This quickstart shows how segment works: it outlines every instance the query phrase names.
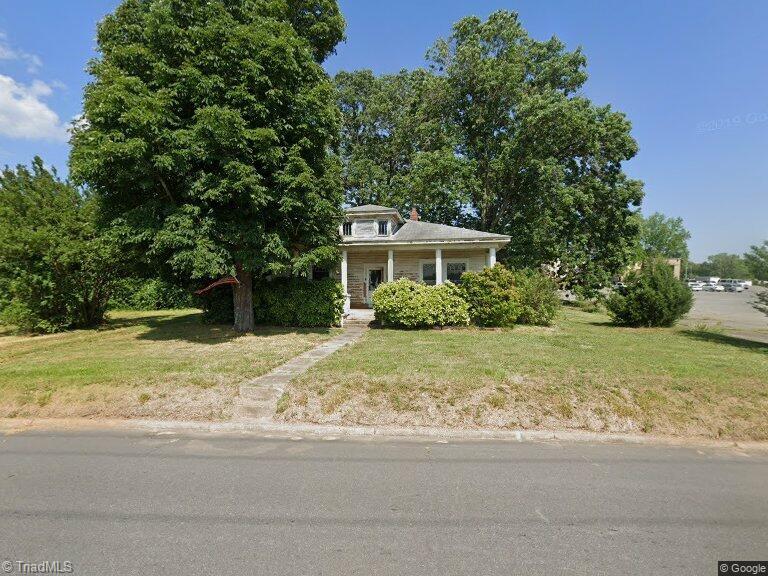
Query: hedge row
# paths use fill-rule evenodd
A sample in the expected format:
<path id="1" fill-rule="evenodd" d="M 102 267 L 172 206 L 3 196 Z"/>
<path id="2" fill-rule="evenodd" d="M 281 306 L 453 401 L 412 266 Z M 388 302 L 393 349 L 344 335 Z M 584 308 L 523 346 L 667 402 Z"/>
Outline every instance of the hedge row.
<path id="1" fill-rule="evenodd" d="M 298 278 L 281 278 L 254 284 L 253 295 L 254 319 L 256 324 L 279 326 L 321 327 L 340 326 L 344 303 L 344 293 L 340 283 L 332 278 L 314 281 Z M 232 323 L 234 318 L 232 295 L 231 288 L 224 287 L 215 290 L 209 295 L 203 298 L 203 320 L 208 323 Z"/>
<path id="2" fill-rule="evenodd" d="M 519 323 L 545 325 L 550 324 L 560 306 L 554 282 L 541 273 L 528 271 L 512 272 L 500 264 L 479 272 L 469 272 L 462 275 L 460 286 L 449 282 L 435 286 L 430 286 L 404 279 L 380 285 L 372 295 L 372 299 L 376 317 L 384 325 L 407 327 L 422 327 L 475 324 L 481 326 L 512 326 Z"/>
<path id="3" fill-rule="evenodd" d="M 188 290 L 167 281 L 159 279 L 125 278 L 116 282 L 109 303 L 109 309 L 144 310 L 179 309 L 199 305 L 193 294 Z"/>

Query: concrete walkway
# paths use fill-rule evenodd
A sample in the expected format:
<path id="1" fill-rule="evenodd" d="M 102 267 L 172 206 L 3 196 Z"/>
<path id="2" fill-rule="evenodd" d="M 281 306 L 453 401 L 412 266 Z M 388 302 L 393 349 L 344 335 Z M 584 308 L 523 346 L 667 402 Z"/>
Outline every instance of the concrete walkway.
<path id="1" fill-rule="evenodd" d="M 287 385 L 292 379 L 305 372 L 316 363 L 337 351 L 343 347 L 356 341 L 368 330 L 368 324 L 364 322 L 348 323 L 341 334 L 295 357 L 268 373 L 240 385 L 239 396 L 235 408 L 234 415 L 235 419 L 267 422 L 271 421 L 274 415 L 276 406 Z"/>

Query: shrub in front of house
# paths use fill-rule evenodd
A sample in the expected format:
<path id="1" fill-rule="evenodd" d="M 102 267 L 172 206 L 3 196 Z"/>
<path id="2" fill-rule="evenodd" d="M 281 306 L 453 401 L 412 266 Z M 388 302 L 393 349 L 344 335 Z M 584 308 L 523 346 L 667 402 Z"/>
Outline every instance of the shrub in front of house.
<path id="1" fill-rule="evenodd" d="M 470 322 L 469 307 L 462 295 L 461 288 L 450 282 L 435 286 L 429 286 L 404 278 L 396 281 L 382 284 L 371 295 L 376 318 L 382 325 L 412 328 L 440 326 L 467 326 Z"/>
<path id="2" fill-rule="evenodd" d="M 464 298 L 468 304 L 471 321 L 479 326 L 492 327 L 511 327 L 517 322 L 523 311 L 520 293 L 515 284 L 515 274 L 500 263 L 479 272 L 467 272 L 462 275 L 460 287 Z"/>
<path id="3" fill-rule="evenodd" d="M 612 319 L 616 324 L 635 327 L 667 327 L 673 325 L 691 309 L 693 299 L 691 291 L 682 283 L 675 278 L 671 269 L 664 261 L 650 260 L 643 263 L 641 269 L 630 273 L 624 280 L 626 287 L 621 293 L 615 292 L 607 301 L 607 308 Z"/>
<path id="4" fill-rule="evenodd" d="M 256 324 L 275 326 L 320 327 L 340 326 L 344 305 L 344 293 L 340 282 L 329 278 L 313 281 L 301 278 L 277 278 L 254 283 L 253 293 L 254 320 Z M 204 323 L 231 324 L 234 318 L 232 296 L 232 289 L 227 286 L 214 289 L 211 293 L 202 297 L 203 319 Z"/>
<path id="5" fill-rule="evenodd" d="M 553 279 L 539 271 L 529 270 L 514 271 L 514 279 L 520 312 L 517 322 L 521 324 L 540 325 L 546 326 L 551 324 L 561 306 L 560 298 L 557 293 L 557 285 Z"/>
<path id="6" fill-rule="evenodd" d="M 279 278 L 255 284 L 253 300 L 255 323 L 260 324 L 283 326 L 314 327 L 323 327 L 340 326 L 344 307 L 344 293 L 341 283 L 331 278 L 312 281 L 301 278 Z"/>

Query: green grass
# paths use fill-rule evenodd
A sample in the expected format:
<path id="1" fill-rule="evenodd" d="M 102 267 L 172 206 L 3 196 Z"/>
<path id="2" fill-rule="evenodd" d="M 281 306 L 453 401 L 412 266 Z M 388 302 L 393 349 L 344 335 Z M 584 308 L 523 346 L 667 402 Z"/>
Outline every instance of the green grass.
<path id="1" fill-rule="evenodd" d="M 511 428 L 568 428 L 736 438 L 768 439 L 768 344 L 732 337 L 716 331 L 683 329 L 631 329 L 612 326 L 605 315 L 566 308 L 552 327 L 517 327 L 511 330 L 371 330 L 361 342 L 324 361 L 289 387 L 290 408 L 283 401 L 281 419 L 321 422 Z"/>
<path id="2" fill-rule="evenodd" d="M 112 312 L 110 321 L 99 329 L 81 330 L 46 336 L 18 336 L 0 332 L 0 416 L 87 416 L 219 419 L 228 417 L 240 382 L 256 377 L 330 337 L 334 330 L 262 328 L 253 334 L 239 335 L 226 326 L 202 325 L 198 310 L 150 312 Z"/>

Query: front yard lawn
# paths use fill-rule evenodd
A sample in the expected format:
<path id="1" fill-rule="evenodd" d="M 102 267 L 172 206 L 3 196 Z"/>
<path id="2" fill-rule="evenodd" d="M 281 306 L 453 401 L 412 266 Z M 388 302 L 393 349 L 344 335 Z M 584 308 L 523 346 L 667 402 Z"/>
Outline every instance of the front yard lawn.
<path id="1" fill-rule="evenodd" d="M 410 425 L 523 429 L 573 429 L 768 440 L 768 345 L 708 330 L 620 328 L 610 325 L 606 316 L 567 308 L 552 327 L 519 327 L 509 330 L 458 329 L 454 330 L 371 330 L 361 342 L 330 357 L 290 385 L 279 406 L 279 417 L 287 421 L 377 425 Z"/>
<path id="2" fill-rule="evenodd" d="M 0 417 L 79 417 L 225 419 L 231 415 L 234 398 L 242 381 L 256 377 L 332 336 L 335 330 L 263 328 L 251 335 L 239 335 L 227 326 L 202 325 L 199 311 L 192 310 L 152 312 L 113 312 L 107 325 L 97 330 L 81 330 L 46 336 L 26 336 L 0 335 Z"/>

